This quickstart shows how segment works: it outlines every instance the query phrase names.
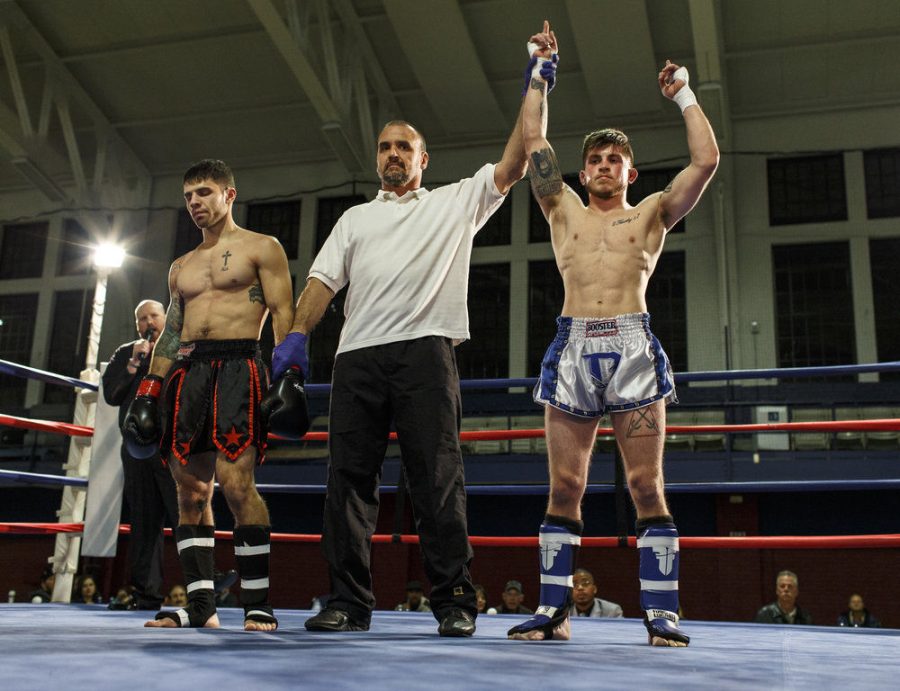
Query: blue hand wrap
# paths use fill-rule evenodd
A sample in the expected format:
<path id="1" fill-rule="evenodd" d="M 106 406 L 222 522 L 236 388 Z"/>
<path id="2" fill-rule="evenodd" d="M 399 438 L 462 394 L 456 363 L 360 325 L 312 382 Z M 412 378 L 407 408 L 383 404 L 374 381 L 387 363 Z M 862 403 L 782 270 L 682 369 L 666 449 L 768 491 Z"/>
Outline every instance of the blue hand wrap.
<path id="1" fill-rule="evenodd" d="M 539 60 L 543 60 L 540 70 L 540 76 L 548 83 L 548 93 L 554 88 L 556 80 L 556 70 L 559 59 L 558 54 L 554 53 L 550 60 L 543 59 L 536 56 L 531 57 L 524 73 L 524 87 L 522 93 L 522 97 L 526 94 L 531 82 L 534 68 Z"/>
<path id="2" fill-rule="evenodd" d="M 638 536 L 637 545 L 639 551 L 640 605 L 646 616 L 645 622 L 650 635 L 680 641 L 687 643 L 690 639 L 678 629 L 678 614 L 679 604 L 678 591 L 679 553 L 678 534 L 674 524 L 669 522 L 651 524 Z"/>
<path id="3" fill-rule="evenodd" d="M 309 368 L 309 364 L 307 352 L 308 335 L 297 332 L 290 332 L 283 341 L 274 348 L 272 356 L 272 379 L 273 383 L 282 377 L 287 370 L 298 367 L 302 375 L 306 378 Z"/>

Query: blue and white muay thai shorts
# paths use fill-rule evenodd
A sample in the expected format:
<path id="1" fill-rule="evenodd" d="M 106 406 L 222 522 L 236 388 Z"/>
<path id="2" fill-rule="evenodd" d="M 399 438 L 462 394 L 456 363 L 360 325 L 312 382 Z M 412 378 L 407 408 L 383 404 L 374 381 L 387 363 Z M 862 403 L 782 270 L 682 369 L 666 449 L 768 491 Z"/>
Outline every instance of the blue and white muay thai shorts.
<path id="1" fill-rule="evenodd" d="M 674 379 L 668 357 L 649 327 L 650 316 L 646 313 L 632 313 L 610 318 L 591 318 L 557 317 L 558 330 L 543 359 L 540 379 L 534 390 L 534 401 L 542 405 L 550 405 L 571 414 L 589 418 L 599 417 L 608 412 L 617 412 L 644 407 L 660 399 L 676 402 Z"/>

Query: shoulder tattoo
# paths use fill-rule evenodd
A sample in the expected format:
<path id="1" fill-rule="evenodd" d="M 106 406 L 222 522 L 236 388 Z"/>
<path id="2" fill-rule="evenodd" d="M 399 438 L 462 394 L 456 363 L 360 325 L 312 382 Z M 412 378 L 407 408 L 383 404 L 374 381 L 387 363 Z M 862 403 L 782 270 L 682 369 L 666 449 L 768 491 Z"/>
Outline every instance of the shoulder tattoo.
<path id="1" fill-rule="evenodd" d="M 559 194 L 563 188 L 563 179 L 555 153 L 551 148 L 547 147 L 539 151 L 532 152 L 528 164 L 532 189 L 536 197 L 540 199 L 547 196 Z"/>

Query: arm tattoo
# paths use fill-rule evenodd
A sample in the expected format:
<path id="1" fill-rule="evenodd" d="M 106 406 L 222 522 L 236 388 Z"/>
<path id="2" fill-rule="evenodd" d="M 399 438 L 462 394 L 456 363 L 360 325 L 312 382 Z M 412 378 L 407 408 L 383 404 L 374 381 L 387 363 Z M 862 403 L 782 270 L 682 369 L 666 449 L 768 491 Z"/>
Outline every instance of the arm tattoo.
<path id="1" fill-rule="evenodd" d="M 670 192 L 671 191 L 673 186 L 673 182 L 670 182 L 665 188 L 663 192 L 666 193 Z"/>
<path id="2" fill-rule="evenodd" d="M 652 410 L 648 408 L 640 408 L 633 412 L 628 422 L 628 428 L 626 434 L 627 438 L 646 436 L 657 436 L 660 432 L 659 424 Z"/>
<path id="3" fill-rule="evenodd" d="M 529 85 L 531 89 L 537 90 L 543 92 L 546 82 L 536 78 L 532 77 Z"/>
<path id="4" fill-rule="evenodd" d="M 166 326 L 159 338 L 154 349 L 154 355 L 171 360 L 175 360 L 180 346 L 181 334 L 183 326 L 183 309 L 181 297 L 177 294 L 172 297 L 166 317 Z"/>
<path id="5" fill-rule="evenodd" d="M 261 284 L 258 282 L 250 286 L 248 291 L 249 295 L 249 302 L 256 302 L 262 304 L 264 307 L 266 304 L 264 294 Z"/>
<path id="6" fill-rule="evenodd" d="M 535 196 L 539 199 L 547 196 L 559 194 L 563 188 L 563 181 L 557 158 L 552 148 L 548 147 L 532 153 L 528 162 L 531 185 Z"/>

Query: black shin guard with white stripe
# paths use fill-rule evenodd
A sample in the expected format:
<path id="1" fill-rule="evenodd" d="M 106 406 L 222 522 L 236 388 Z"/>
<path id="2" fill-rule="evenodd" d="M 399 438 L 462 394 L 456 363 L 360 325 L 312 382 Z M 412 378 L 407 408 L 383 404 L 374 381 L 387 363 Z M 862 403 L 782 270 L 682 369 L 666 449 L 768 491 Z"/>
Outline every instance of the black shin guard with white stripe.
<path id="1" fill-rule="evenodd" d="M 260 525 L 237 526 L 233 532 L 236 561 L 241 580 L 241 590 L 240 599 L 245 611 L 245 618 L 265 621 L 272 616 L 272 609 L 268 604 L 269 580 L 270 526 Z"/>
<path id="2" fill-rule="evenodd" d="M 181 626 L 202 627 L 216 613 L 214 586 L 214 526 L 179 525 L 175 531 L 178 552 L 184 575 L 189 606 L 174 612 Z"/>

